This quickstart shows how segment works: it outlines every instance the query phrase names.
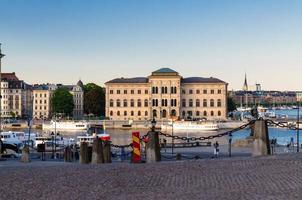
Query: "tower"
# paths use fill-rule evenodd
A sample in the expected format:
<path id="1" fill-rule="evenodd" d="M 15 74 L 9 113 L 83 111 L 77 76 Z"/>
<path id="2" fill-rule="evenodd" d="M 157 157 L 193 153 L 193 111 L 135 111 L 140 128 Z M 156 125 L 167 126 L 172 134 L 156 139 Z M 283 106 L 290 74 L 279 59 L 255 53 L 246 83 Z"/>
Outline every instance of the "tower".
<path id="1" fill-rule="evenodd" d="M 247 77 L 245 73 L 245 78 L 243 88 L 244 91 L 248 91 Z"/>

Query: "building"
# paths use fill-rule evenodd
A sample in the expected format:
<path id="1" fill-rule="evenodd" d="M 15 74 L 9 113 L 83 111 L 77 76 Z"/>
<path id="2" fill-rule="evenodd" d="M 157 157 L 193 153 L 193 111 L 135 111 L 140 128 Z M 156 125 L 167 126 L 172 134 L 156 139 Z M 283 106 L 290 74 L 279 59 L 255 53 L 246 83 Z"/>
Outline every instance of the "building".
<path id="1" fill-rule="evenodd" d="M 107 116 L 114 120 L 148 120 L 154 117 L 157 119 L 168 119 L 172 118 L 185 119 L 199 119 L 203 118 L 212 119 L 223 119 L 226 117 L 227 103 L 227 83 L 216 78 L 210 77 L 211 78 L 194 77 L 184 78 L 177 72 L 168 68 L 163 68 L 153 72 L 149 77 L 123 78 L 119 78 L 111 80 L 105 83 L 106 87 L 106 116 Z"/>
<path id="2" fill-rule="evenodd" d="M 43 119 L 43 120 L 52 118 L 51 117 L 51 99 L 53 95 L 53 92 L 57 89 L 57 85 L 53 84 L 42 84 L 40 85 L 34 85 L 33 88 L 33 119 Z"/>
<path id="3" fill-rule="evenodd" d="M 67 85 L 62 87 L 66 87 L 70 90 L 69 91 L 73 96 L 74 107 L 73 112 L 73 118 L 76 119 L 81 119 L 83 118 L 84 110 L 84 94 L 83 83 L 80 79 L 77 84 L 78 85 Z"/>
<path id="4" fill-rule="evenodd" d="M 31 94 L 31 87 L 22 80 L 21 80 L 16 76 L 15 72 L 11 72 L 13 73 L 2 73 L 1 76 L 1 93 L 2 97 L 1 102 L 1 114 L 3 118 L 10 118 L 12 117 L 25 118 L 30 115 L 31 110 L 31 106 L 32 104 L 30 100 Z"/>

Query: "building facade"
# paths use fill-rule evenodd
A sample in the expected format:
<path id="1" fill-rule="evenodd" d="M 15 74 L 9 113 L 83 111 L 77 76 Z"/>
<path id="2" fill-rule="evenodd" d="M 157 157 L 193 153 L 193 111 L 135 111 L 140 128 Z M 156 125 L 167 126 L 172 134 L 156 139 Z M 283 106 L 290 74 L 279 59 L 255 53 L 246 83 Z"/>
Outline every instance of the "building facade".
<path id="1" fill-rule="evenodd" d="M 9 118 L 16 117 L 20 118 L 24 117 L 24 118 L 28 116 L 31 110 L 31 105 L 32 105 L 28 98 L 30 97 L 32 91 L 30 86 L 26 84 L 23 80 L 19 80 L 19 79 L 14 72 L 10 73 L 2 73 L 1 76 L 1 115 L 4 118 Z"/>
<path id="2" fill-rule="evenodd" d="M 72 94 L 73 98 L 74 105 L 73 114 L 73 118 L 76 119 L 81 119 L 83 118 L 84 110 L 84 93 L 83 84 L 81 80 L 79 80 L 77 84 L 78 85 L 74 85 L 62 86 L 68 88 L 70 93 Z"/>
<path id="3" fill-rule="evenodd" d="M 181 77 L 178 72 L 168 68 L 163 68 L 153 72 L 149 77 L 125 78 L 120 78 L 114 79 L 105 83 L 106 87 L 106 116 L 114 120 L 148 120 L 152 118 L 161 119 L 200 119 L 204 118 L 211 119 L 223 119 L 226 117 L 227 103 L 227 83 L 216 78 L 210 77 L 212 78 L 193 77 L 185 78 Z"/>

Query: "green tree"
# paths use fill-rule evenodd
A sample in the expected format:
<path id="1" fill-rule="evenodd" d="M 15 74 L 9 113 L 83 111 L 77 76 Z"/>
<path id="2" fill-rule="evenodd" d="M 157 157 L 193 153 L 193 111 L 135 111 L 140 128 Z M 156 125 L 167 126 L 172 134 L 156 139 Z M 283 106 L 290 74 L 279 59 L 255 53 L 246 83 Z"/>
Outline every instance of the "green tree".
<path id="1" fill-rule="evenodd" d="M 73 97 L 72 95 L 66 87 L 61 87 L 57 89 L 54 92 L 52 99 L 52 103 L 53 112 L 56 113 L 63 113 L 67 116 L 72 116 L 73 111 L 74 107 Z"/>
<path id="2" fill-rule="evenodd" d="M 228 97 L 227 100 L 227 108 L 228 112 L 232 112 L 233 111 L 237 109 L 235 108 L 237 108 L 235 103 L 233 99 L 234 98 Z"/>
<path id="3" fill-rule="evenodd" d="M 101 87 L 93 83 L 89 83 L 85 85 L 84 86 L 84 112 L 87 114 L 93 114 L 97 116 L 104 116 L 105 114 L 105 93 L 104 88 Z"/>

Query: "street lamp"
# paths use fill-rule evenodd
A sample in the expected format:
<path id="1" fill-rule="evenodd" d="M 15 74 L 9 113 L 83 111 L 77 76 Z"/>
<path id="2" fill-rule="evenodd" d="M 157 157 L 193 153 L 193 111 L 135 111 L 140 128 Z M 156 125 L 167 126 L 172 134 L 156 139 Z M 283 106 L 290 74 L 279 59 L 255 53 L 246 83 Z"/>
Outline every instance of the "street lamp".
<path id="1" fill-rule="evenodd" d="M 52 143 L 52 158 L 54 158 L 54 153 L 55 155 L 54 150 L 54 134 L 55 136 L 54 132 L 51 133 Z"/>
<path id="2" fill-rule="evenodd" d="M 151 127 L 152 132 L 155 132 L 156 121 L 154 117 L 153 118 L 151 122 L 152 128 Z"/>
<path id="3" fill-rule="evenodd" d="M 229 152 L 229 157 L 231 157 L 231 150 L 232 136 L 233 138 L 232 133 L 229 133 L 228 137 L 229 141 L 229 150 L 228 148 Z"/>

